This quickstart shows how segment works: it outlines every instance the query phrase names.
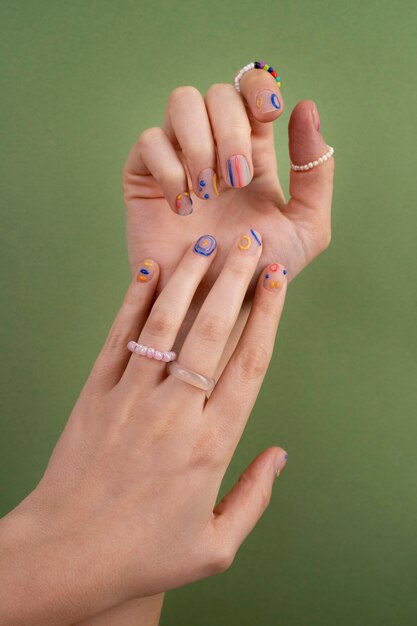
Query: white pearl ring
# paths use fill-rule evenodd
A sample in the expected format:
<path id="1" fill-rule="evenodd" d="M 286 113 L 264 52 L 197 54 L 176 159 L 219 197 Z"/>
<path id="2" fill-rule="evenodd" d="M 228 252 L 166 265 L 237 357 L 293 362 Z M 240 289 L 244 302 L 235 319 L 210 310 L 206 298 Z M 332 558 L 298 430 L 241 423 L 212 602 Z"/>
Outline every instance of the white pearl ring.
<path id="1" fill-rule="evenodd" d="M 329 149 L 324 155 L 313 161 L 303 165 L 296 165 L 291 162 L 291 169 L 295 171 L 306 171 L 321 164 L 325 162 L 333 156 L 334 152 L 334 148 L 330 146 L 327 146 Z"/>

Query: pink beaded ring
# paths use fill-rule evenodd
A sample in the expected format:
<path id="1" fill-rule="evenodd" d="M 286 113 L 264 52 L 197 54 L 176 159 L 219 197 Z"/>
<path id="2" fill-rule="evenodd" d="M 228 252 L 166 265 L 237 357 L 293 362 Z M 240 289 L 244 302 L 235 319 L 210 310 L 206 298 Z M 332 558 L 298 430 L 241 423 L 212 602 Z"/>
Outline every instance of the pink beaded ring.
<path id="1" fill-rule="evenodd" d="M 236 75 L 234 79 L 234 85 L 237 91 L 240 93 L 240 80 L 243 75 L 247 72 L 253 69 L 261 69 L 267 71 L 273 77 L 276 82 L 278 87 L 281 87 L 281 79 L 277 72 L 275 71 L 273 67 L 267 64 L 263 61 L 254 61 L 243 67 Z"/>
<path id="2" fill-rule="evenodd" d="M 174 361 L 176 358 L 176 353 L 172 351 L 159 351 L 152 347 L 149 347 L 134 341 L 129 341 L 127 347 L 131 352 L 141 356 L 145 356 L 159 361 L 168 362 Z"/>

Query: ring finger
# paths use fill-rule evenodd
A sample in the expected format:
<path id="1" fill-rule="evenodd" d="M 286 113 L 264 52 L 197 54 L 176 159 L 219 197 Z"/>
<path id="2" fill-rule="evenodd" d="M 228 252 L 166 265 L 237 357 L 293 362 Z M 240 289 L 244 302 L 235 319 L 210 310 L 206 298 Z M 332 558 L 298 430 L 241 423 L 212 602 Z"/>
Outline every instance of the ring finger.
<path id="1" fill-rule="evenodd" d="M 205 104 L 200 92 L 191 86 L 177 88 L 171 93 L 164 119 L 163 129 L 173 143 L 178 145 L 184 155 L 194 191 L 198 197 L 204 200 L 209 200 L 219 196 L 216 168 L 216 153 L 214 141 Z"/>

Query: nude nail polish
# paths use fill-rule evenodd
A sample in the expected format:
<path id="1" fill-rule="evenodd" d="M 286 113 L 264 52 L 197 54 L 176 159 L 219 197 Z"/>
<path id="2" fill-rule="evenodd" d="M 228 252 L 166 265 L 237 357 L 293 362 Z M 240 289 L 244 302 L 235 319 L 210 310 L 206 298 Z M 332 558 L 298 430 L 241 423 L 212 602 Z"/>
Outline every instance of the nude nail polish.
<path id="1" fill-rule="evenodd" d="M 183 216 L 190 215 L 193 211 L 193 203 L 191 198 L 189 192 L 182 192 L 176 196 L 176 211 L 179 215 Z"/>
<path id="2" fill-rule="evenodd" d="M 264 276 L 263 287 L 269 291 L 275 292 L 279 291 L 282 287 L 287 276 L 287 271 L 284 266 L 277 263 L 274 263 L 269 265 L 265 272 Z"/>
<path id="3" fill-rule="evenodd" d="M 315 104 L 312 109 L 312 114 L 314 123 L 317 130 L 318 131 L 320 131 L 320 116 L 317 108 Z"/>
<path id="4" fill-rule="evenodd" d="M 255 229 L 251 229 L 246 233 L 241 235 L 239 239 L 237 244 L 239 249 L 246 254 L 254 255 L 258 254 L 259 249 L 262 244 L 262 239 L 261 234 L 254 230 Z"/>
<path id="5" fill-rule="evenodd" d="M 278 95 L 274 91 L 268 90 L 261 90 L 256 97 L 256 106 L 258 110 L 262 113 L 267 113 L 274 112 L 281 109 L 281 103 Z"/>
<path id="6" fill-rule="evenodd" d="M 146 259 L 140 263 L 139 268 L 137 274 L 137 282 L 145 283 L 146 282 L 150 282 L 154 276 L 156 272 L 157 267 L 154 261 Z"/>
<path id="7" fill-rule="evenodd" d="M 199 191 L 203 199 L 208 200 L 217 197 L 219 193 L 217 185 L 217 177 L 216 173 L 213 168 L 206 168 L 200 172 L 198 179 Z"/>
<path id="8" fill-rule="evenodd" d="M 250 171 L 248 163 L 246 159 L 243 155 L 233 155 L 228 159 L 227 164 L 227 169 L 230 186 L 234 187 L 241 188 L 249 184 L 251 177 Z"/>
<path id="9" fill-rule="evenodd" d="M 288 459 L 288 454 L 284 451 L 285 452 L 280 452 L 280 453 L 275 463 L 274 474 L 275 478 L 278 478 L 285 466 Z"/>

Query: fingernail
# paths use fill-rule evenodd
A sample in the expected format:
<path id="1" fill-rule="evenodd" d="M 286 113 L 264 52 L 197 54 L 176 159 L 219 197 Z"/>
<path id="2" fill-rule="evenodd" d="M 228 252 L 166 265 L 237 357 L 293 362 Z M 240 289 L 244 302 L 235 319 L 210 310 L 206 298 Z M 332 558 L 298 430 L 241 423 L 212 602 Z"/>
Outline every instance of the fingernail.
<path id="1" fill-rule="evenodd" d="M 264 288 L 270 291 L 276 292 L 276 291 L 280 290 L 283 284 L 286 279 L 287 271 L 281 264 L 274 263 L 269 265 L 265 272 L 263 284 Z"/>
<path id="2" fill-rule="evenodd" d="M 288 455 L 285 451 L 281 450 L 275 462 L 274 472 L 275 478 L 278 478 L 285 466 L 288 459 Z"/>
<path id="3" fill-rule="evenodd" d="M 217 246 L 216 240 L 213 236 L 209 235 L 204 235 L 197 240 L 194 246 L 194 251 L 199 254 L 205 256 L 209 256 L 213 253 Z"/>
<path id="4" fill-rule="evenodd" d="M 190 215 L 193 211 L 192 207 L 193 203 L 191 198 L 189 192 L 184 192 L 176 195 L 176 209 L 178 214 L 182 216 Z"/>
<path id="5" fill-rule="evenodd" d="M 242 155 L 235 155 L 228 159 L 227 164 L 227 169 L 228 173 L 229 181 L 232 187 L 236 187 L 241 188 L 245 186 L 250 183 L 251 177 L 250 170 L 246 158 Z"/>
<path id="6" fill-rule="evenodd" d="M 270 90 L 261 90 L 256 97 L 256 106 L 258 110 L 262 113 L 267 113 L 276 111 L 281 109 L 281 103 L 277 94 Z"/>
<path id="7" fill-rule="evenodd" d="M 249 254 L 254 255 L 258 253 L 258 251 L 262 244 L 262 239 L 261 234 L 254 230 L 250 228 L 249 233 L 241 235 L 238 241 L 238 248 L 243 251 Z"/>
<path id="8" fill-rule="evenodd" d="M 156 263 L 149 259 L 144 259 L 139 266 L 137 274 L 137 282 L 148 282 L 152 279 L 156 272 L 157 268 Z"/>
<path id="9" fill-rule="evenodd" d="M 314 105 L 312 109 L 312 114 L 314 123 L 317 130 L 318 131 L 320 131 L 320 116 L 317 108 L 315 104 Z"/>
<path id="10" fill-rule="evenodd" d="M 198 179 L 199 187 L 199 191 L 204 199 L 208 200 L 219 195 L 219 192 L 217 186 L 217 176 L 213 168 L 206 168 L 200 172 Z"/>

